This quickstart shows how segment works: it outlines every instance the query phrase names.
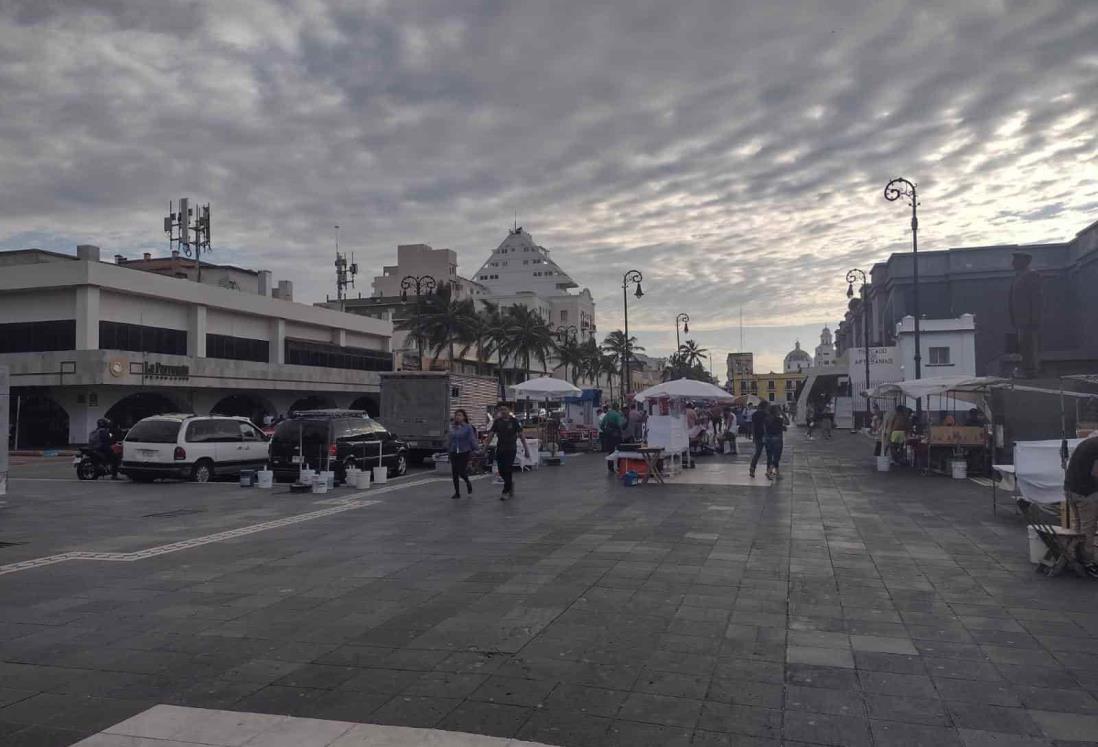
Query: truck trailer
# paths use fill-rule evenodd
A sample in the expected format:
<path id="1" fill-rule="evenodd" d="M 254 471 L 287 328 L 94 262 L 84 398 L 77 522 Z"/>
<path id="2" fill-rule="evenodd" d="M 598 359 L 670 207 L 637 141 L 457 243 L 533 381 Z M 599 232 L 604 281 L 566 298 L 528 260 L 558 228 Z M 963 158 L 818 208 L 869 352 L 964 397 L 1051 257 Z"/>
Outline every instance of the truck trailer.
<path id="1" fill-rule="evenodd" d="M 463 408 L 467 413 L 471 424 L 478 429 L 486 428 L 487 415 L 498 402 L 497 380 L 491 377 L 445 372 L 428 372 L 407 371 L 381 373 L 379 421 L 406 443 L 412 459 L 416 461 L 435 453 L 445 451 L 445 439 L 454 411 Z"/>

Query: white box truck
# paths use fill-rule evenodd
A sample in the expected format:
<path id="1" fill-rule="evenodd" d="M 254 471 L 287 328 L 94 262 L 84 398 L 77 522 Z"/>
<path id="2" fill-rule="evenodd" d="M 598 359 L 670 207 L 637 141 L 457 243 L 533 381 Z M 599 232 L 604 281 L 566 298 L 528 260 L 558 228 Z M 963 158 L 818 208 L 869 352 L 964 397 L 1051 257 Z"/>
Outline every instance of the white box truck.
<path id="1" fill-rule="evenodd" d="M 435 453 L 445 451 L 445 437 L 455 409 L 463 409 L 467 412 L 471 425 L 482 431 L 487 425 L 487 414 L 498 402 L 498 380 L 491 377 L 445 372 L 406 372 L 386 372 L 381 374 L 379 422 L 405 442 L 412 458 L 416 461 Z"/>

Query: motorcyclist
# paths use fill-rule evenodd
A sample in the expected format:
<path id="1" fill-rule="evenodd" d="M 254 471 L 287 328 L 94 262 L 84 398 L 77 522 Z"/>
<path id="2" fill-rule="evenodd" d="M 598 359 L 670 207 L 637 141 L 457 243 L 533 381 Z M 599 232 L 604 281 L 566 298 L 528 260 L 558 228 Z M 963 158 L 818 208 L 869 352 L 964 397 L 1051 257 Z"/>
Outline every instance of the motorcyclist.
<path id="1" fill-rule="evenodd" d="M 110 427 L 110 421 L 105 418 L 99 418 L 97 422 L 97 427 L 89 435 L 89 448 L 104 465 L 109 469 L 112 479 L 118 479 L 118 473 L 119 465 L 113 450 L 113 439 Z"/>

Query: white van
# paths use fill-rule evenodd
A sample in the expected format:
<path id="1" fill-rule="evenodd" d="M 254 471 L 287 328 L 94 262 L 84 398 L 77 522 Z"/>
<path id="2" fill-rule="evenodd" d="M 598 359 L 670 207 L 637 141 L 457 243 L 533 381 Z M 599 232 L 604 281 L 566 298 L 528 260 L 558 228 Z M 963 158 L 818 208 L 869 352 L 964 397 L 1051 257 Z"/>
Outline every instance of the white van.
<path id="1" fill-rule="evenodd" d="M 268 441 L 266 436 L 245 417 L 199 416 L 187 414 L 168 414 L 149 417 L 140 421 L 129 430 L 123 442 L 122 462 L 119 471 L 137 482 L 148 482 L 160 477 L 172 477 L 207 482 L 216 475 L 237 474 L 242 469 L 261 469 L 268 461 Z"/>

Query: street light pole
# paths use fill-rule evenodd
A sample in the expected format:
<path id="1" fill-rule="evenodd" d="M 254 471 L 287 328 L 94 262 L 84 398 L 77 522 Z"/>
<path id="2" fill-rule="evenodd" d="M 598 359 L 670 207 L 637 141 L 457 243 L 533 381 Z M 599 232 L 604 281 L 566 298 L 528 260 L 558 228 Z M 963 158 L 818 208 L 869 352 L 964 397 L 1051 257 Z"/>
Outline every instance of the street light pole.
<path id="1" fill-rule="evenodd" d="M 860 291 L 862 302 L 863 329 L 865 376 L 865 426 L 868 427 L 871 417 L 871 412 L 868 394 L 870 387 L 870 358 L 869 347 L 870 343 L 869 330 L 868 299 L 868 282 L 866 273 L 862 270 L 857 268 L 849 270 L 846 274 L 846 279 L 848 283 L 847 295 L 848 299 L 852 299 L 854 294 L 853 287 L 853 282 L 860 277 L 861 281 Z"/>
<path id="2" fill-rule="evenodd" d="M 401 281 L 400 285 L 401 289 L 401 302 L 406 304 L 408 296 L 408 291 L 414 288 L 417 298 L 424 293 L 429 296 L 433 293 L 437 286 L 436 279 L 429 275 L 414 276 L 410 275 L 404 277 Z M 422 341 L 417 334 L 417 346 L 419 350 L 420 358 L 420 371 L 426 370 L 424 366 L 425 364 L 422 345 Z M 454 361 L 450 361 L 451 368 Z"/>
<path id="3" fill-rule="evenodd" d="M 917 185 L 904 178 L 895 178 L 888 183 L 884 190 L 884 198 L 889 201 L 895 201 L 905 198 L 909 201 L 912 211 L 911 223 L 912 235 L 913 265 L 913 299 L 914 321 L 914 353 L 915 379 L 921 379 L 920 315 L 919 306 L 919 284 L 917 242 L 918 221 L 917 216 Z M 922 406 L 922 399 L 918 397 L 916 411 L 921 414 Z"/>
<path id="4" fill-rule="evenodd" d="M 643 295 L 642 284 L 643 277 L 640 271 L 635 269 L 624 272 L 622 285 L 623 293 L 624 327 L 624 334 L 621 390 L 623 406 L 631 384 L 629 375 L 630 351 L 628 320 L 628 286 L 633 283 L 636 287 L 635 296 L 640 299 Z"/>
<path id="5" fill-rule="evenodd" d="M 689 315 L 684 312 L 677 315 L 676 320 L 676 353 L 681 349 L 681 343 L 679 333 L 679 327 L 681 322 L 683 328 L 682 330 L 684 334 L 689 334 L 689 330 L 688 323 L 690 319 Z"/>

